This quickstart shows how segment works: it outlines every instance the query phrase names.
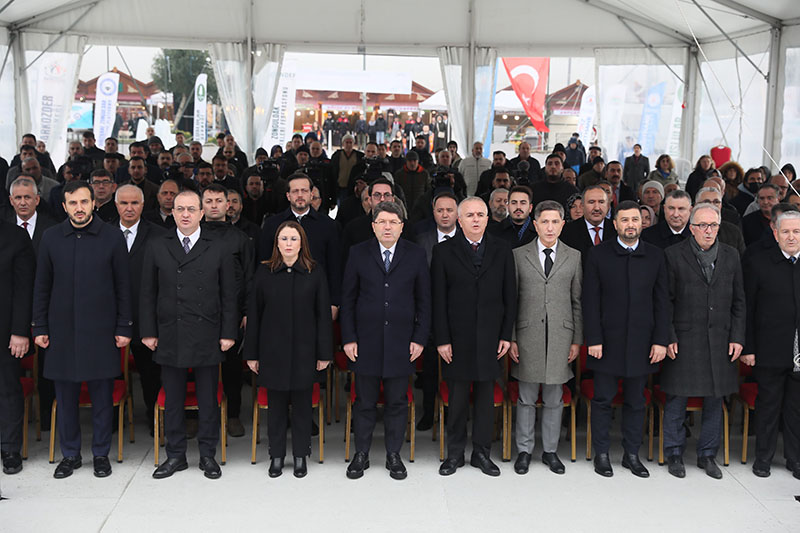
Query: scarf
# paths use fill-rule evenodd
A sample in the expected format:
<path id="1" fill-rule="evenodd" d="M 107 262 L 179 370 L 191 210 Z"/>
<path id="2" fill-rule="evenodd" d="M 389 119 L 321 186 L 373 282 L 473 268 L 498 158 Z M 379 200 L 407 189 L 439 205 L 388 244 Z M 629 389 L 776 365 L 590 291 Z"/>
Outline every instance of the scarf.
<path id="1" fill-rule="evenodd" d="M 719 248 L 718 244 L 718 240 L 707 250 L 703 250 L 697 243 L 693 236 L 690 240 L 691 249 L 695 256 L 700 266 L 707 283 L 711 283 L 714 270 L 714 263 L 716 262 Z"/>

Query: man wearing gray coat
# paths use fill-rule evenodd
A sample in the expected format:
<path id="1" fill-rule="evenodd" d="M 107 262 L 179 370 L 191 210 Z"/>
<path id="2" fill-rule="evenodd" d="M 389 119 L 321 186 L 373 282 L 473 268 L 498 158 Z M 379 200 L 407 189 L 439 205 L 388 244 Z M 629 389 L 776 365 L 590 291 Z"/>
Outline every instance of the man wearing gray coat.
<path id="1" fill-rule="evenodd" d="M 583 337 L 583 326 L 581 302 L 582 276 L 581 254 L 558 240 L 564 225 L 564 210 L 560 203 L 546 200 L 538 204 L 534 212 L 534 225 L 538 237 L 528 244 L 513 250 L 517 268 L 518 310 L 510 353 L 513 363 L 511 374 L 518 380 L 519 392 L 516 437 L 518 456 L 514 466 L 516 473 L 525 475 L 528 471 L 534 444 L 534 428 L 536 420 L 536 404 L 541 386 L 543 406 L 541 426 L 543 447 L 542 461 L 553 473 L 564 474 L 565 468 L 557 455 L 563 407 L 561 386 L 574 376 L 569 365 L 578 356 Z"/>
<path id="2" fill-rule="evenodd" d="M 686 473 L 682 458 L 687 436 L 683 427 L 688 397 L 702 397 L 702 426 L 697 445 L 697 466 L 712 478 L 719 479 L 723 476 L 715 461 L 722 425 L 722 404 L 724 397 L 738 390 L 738 364 L 745 338 L 745 296 L 742 271 L 738 253 L 734 248 L 718 242 L 717 235 L 721 218 L 719 209 L 712 204 L 700 203 L 693 209 L 689 220 L 692 237 L 665 249 L 672 314 L 671 338 L 661 372 L 661 388 L 666 394 L 663 426 L 664 444 L 670 474 L 683 479 Z"/>

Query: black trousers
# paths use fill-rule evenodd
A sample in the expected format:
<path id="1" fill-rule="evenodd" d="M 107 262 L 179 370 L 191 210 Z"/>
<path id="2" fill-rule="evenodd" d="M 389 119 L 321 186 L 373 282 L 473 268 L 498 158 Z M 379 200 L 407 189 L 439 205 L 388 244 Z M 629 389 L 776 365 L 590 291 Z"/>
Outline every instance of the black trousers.
<path id="1" fill-rule="evenodd" d="M 55 386 L 56 398 L 58 403 L 57 414 L 57 427 L 62 454 L 65 457 L 79 456 L 81 451 L 81 432 L 79 416 L 79 398 L 81 386 L 80 382 L 61 381 L 55 380 Z M 91 380 L 87 383 L 92 405 L 92 421 L 93 427 L 92 452 L 95 457 L 108 456 L 111 445 L 114 415 L 113 402 L 113 389 L 114 379 Z"/>
<path id="2" fill-rule="evenodd" d="M 793 372 L 791 368 L 769 368 L 754 366 L 753 375 L 758 385 L 758 394 L 755 405 L 756 460 L 771 462 L 775 453 L 780 420 L 783 419 L 784 456 L 787 461 L 800 461 L 800 373 Z"/>
<path id="3" fill-rule="evenodd" d="M 438 363 L 439 355 L 435 346 L 427 346 L 424 351 L 423 356 L 422 384 L 423 400 L 423 417 L 428 417 L 433 418 L 435 409 L 435 400 L 437 391 L 438 377 Z"/>
<path id="4" fill-rule="evenodd" d="M 40 347 L 38 349 L 38 377 L 37 382 L 40 400 L 40 405 L 41 427 L 43 431 L 49 431 L 51 424 L 51 413 L 52 403 L 55 398 L 55 387 L 53 381 L 44 377 L 45 362 L 47 354 L 47 350 Z"/>
<path id="5" fill-rule="evenodd" d="M 449 392 L 449 401 L 447 425 L 447 445 L 449 458 L 458 458 L 464 454 L 467 438 L 467 422 L 470 400 L 470 385 L 472 385 L 473 407 L 473 418 L 472 435 L 473 453 L 481 453 L 490 455 L 493 424 L 493 409 L 494 381 L 476 381 L 446 380 Z"/>
<path id="6" fill-rule="evenodd" d="M 610 446 L 609 432 L 612 418 L 612 402 L 618 391 L 618 377 L 601 372 L 594 371 L 594 396 L 591 403 L 591 418 L 592 444 L 596 453 L 608 453 Z M 647 376 L 622 378 L 624 398 L 622 422 L 623 448 L 625 452 L 638 454 L 642 441 L 642 434 L 646 410 L 646 404 L 644 394 L 644 389 L 647 382 Z"/>
<path id="7" fill-rule="evenodd" d="M 169 458 L 185 457 L 187 446 L 185 428 L 185 400 L 188 369 L 161 365 L 162 381 L 165 392 L 165 406 L 164 421 L 166 441 L 166 451 Z M 193 368 L 198 404 L 198 444 L 201 457 L 214 457 L 220 434 L 220 417 L 217 399 L 218 377 L 218 365 L 212 365 Z"/>
<path id="8" fill-rule="evenodd" d="M 2 452 L 19 453 L 22 445 L 22 433 L 24 410 L 23 390 L 20 381 L 20 360 L 12 357 L 8 350 L 4 350 L 5 353 L 0 354 L 0 438 L 2 442 Z"/>
<path id="9" fill-rule="evenodd" d="M 239 418 L 240 414 L 243 382 L 243 368 L 242 358 L 240 352 L 240 341 L 237 340 L 236 344 L 225 353 L 225 359 L 222 364 L 222 380 L 224 392 L 226 396 L 228 413 L 229 418 Z"/>
<path id="10" fill-rule="evenodd" d="M 399 453 L 403 445 L 407 418 L 408 401 L 407 396 L 408 376 L 385 378 L 357 374 L 355 378 L 356 398 L 353 408 L 354 440 L 357 452 L 369 453 L 377 416 L 377 404 L 379 399 L 381 382 L 383 382 L 384 396 L 384 417 L 385 447 L 387 453 Z"/>
<path id="11" fill-rule="evenodd" d="M 312 387 L 307 389 L 284 391 L 269 389 L 268 394 L 269 407 L 267 413 L 267 424 L 269 443 L 269 453 L 271 458 L 284 458 L 286 454 L 287 423 L 289 419 L 290 403 L 291 408 L 292 453 L 294 457 L 304 457 L 310 455 L 310 445 L 313 413 L 312 402 Z"/>
<path id="12" fill-rule="evenodd" d="M 134 341 L 129 345 L 134 358 L 137 370 L 140 375 L 146 418 L 149 422 L 149 428 L 153 427 L 154 406 L 161 386 L 161 369 L 159 365 L 153 361 L 153 352 L 140 342 Z"/>

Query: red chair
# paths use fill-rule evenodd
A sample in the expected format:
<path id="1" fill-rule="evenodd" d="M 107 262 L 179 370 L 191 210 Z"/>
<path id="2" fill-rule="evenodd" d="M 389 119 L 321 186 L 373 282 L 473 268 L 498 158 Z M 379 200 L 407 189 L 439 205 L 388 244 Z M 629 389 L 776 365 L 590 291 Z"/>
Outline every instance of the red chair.
<path id="1" fill-rule="evenodd" d="M 588 355 L 588 349 L 585 345 L 581 347 L 576 381 L 579 385 L 580 395 L 584 401 L 587 414 L 586 460 L 591 460 L 592 456 L 591 440 L 591 401 L 594 395 L 594 382 L 592 378 L 581 379 L 586 370 L 586 363 Z M 653 457 L 654 431 L 652 396 L 650 389 L 645 386 L 644 393 L 648 423 L 649 436 L 648 451 L 648 460 L 652 461 Z M 612 408 L 622 407 L 624 403 L 624 396 L 622 384 L 622 380 L 620 380 L 618 386 L 618 391 L 612 401 Z"/>
<path id="2" fill-rule="evenodd" d="M 154 410 L 154 462 L 155 466 L 159 466 L 159 446 L 164 446 L 164 419 L 165 403 L 166 395 L 163 386 L 159 391 Z M 226 436 L 227 416 L 227 402 L 224 392 L 224 388 L 221 379 L 221 364 L 220 367 L 220 377 L 217 389 L 217 399 L 220 410 L 221 432 L 221 464 L 225 465 L 226 461 L 227 434 Z M 196 392 L 196 384 L 193 382 L 187 382 L 187 387 L 184 405 L 184 410 L 199 410 Z"/>
<path id="3" fill-rule="evenodd" d="M 257 445 L 260 441 L 259 422 L 259 409 L 268 409 L 268 390 L 264 387 L 259 387 L 257 391 L 257 398 L 253 408 L 253 426 L 252 443 L 251 464 L 256 464 L 256 457 Z M 312 394 L 312 408 L 318 408 L 319 440 L 319 463 L 323 463 L 324 459 L 324 427 L 323 402 L 320 401 L 320 388 L 319 383 L 314 383 Z"/>
<path id="4" fill-rule="evenodd" d="M 758 393 L 758 384 L 755 382 L 740 382 L 738 394 L 733 398 L 742 403 L 743 411 L 743 429 L 742 450 L 741 463 L 746 465 L 747 461 L 748 440 L 750 417 L 750 412 L 755 410 L 755 404 Z M 739 368 L 739 374 L 742 379 L 752 375 L 752 367 L 744 364 L 740 363 Z"/>
<path id="5" fill-rule="evenodd" d="M 659 456 L 658 461 L 659 465 L 664 465 L 664 449 L 663 442 L 664 438 L 663 423 L 666 395 L 657 384 L 653 389 L 653 398 L 655 403 L 658 407 L 659 415 Z M 723 414 L 723 437 L 724 459 L 724 466 L 729 466 L 729 411 L 724 400 L 722 404 Z M 703 407 L 703 397 L 688 397 L 686 412 L 695 412 L 702 411 Z"/>
<path id="6" fill-rule="evenodd" d="M 129 347 L 120 348 L 121 365 L 123 370 L 123 380 L 115 379 L 113 384 L 112 399 L 114 407 L 118 408 L 118 455 L 117 462 L 121 463 L 123 459 L 123 444 L 125 412 L 126 404 L 128 409 L 129 440 L 132 444 L 135 440 L 132 405 L 129 393 Z M 49 452 L 49 462 L 54 464 L 54 459 L 57 413 L 57 400 L 54 399 L 52 404 Z M 81 386 L 79 397 L 79 407 L 92 408 L 91 397 L 88 390 L 88 386 L 84 381 Z"/>
<path id="7" fill-rule="evenodd" d="M 519 381 L 508 381 L 507 388 L 508 399 L 506 408 L 507 412 L 506 418 L 508 426 L 503 453 L 503 461 L 510 461 L 511 457 L 511 434 L 512 408 L 518 403 L 519 395 Z M 575 463 L 576 459 L 576 402 L 569 387 L 565 383 L 562 387 L 562 401 L 565 407 L 569 407 L 570 413 L 570 430 L 571 452 L 571 461 Z M 537 407 L 543 407 L 542 395 L 540 390 L 539 396 L 535 405 Z"/>
<path id="8" fill-rule="evenodd" d="M 406 442 L 410 442 L 410 462 L 414 462 L 415 458 L 415 406 L 413 392 L 413 377 L 409 377 L 409 382 L 407 390 L 408 411 L 407 434 Z M 356 399 L 355 384 L 356 375 L 352 375 L 350 390 L 348 398 L 346 413 L 345 440 L 345 460 L 349 462 L 352 420 L 352 407 Z M 382 382 L 377 406 L 384 406 L 383 388 Z"/>

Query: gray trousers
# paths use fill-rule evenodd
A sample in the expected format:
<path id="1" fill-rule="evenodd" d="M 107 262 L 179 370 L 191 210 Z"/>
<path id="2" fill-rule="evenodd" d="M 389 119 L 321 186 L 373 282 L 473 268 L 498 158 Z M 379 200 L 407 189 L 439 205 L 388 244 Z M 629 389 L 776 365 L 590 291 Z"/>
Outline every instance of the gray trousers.
<path id="1" fill-rule="evenodd" d="M 516 428 L 516 442 L 518 452 L 533 453 L 535 438 L 536 409 L 535 405 L 538 399 L 540 384 L 542 389 L 542 399 L 543 403 L 541 424 L 543 451 L 549 453 L 556 453 L 560 436 L 563 406 L 562 395 L 562 384 L 556 384 L 552 385 L 519 381 L 519 395 Z"/>

